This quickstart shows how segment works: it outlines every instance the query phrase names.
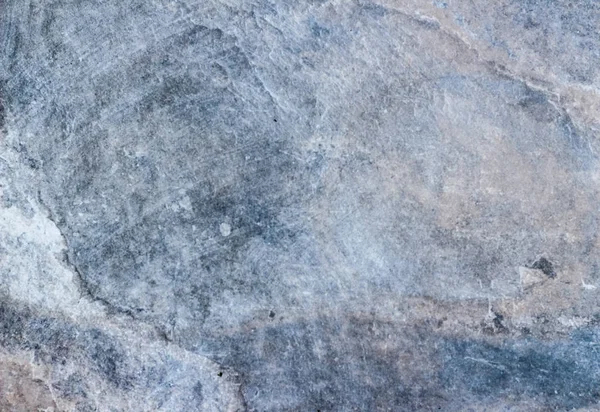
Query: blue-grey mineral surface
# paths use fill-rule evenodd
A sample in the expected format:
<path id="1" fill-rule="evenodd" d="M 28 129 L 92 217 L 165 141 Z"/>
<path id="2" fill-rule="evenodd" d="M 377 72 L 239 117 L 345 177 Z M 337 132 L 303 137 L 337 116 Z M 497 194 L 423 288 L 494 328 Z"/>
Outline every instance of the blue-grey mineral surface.
<path id="1" fill-rule="evenodd" d="M 338 411 L 599 411 L 600 403 L 600 1 L 589 0 L 0 0 L 0 411 L 328 412 Z"/>

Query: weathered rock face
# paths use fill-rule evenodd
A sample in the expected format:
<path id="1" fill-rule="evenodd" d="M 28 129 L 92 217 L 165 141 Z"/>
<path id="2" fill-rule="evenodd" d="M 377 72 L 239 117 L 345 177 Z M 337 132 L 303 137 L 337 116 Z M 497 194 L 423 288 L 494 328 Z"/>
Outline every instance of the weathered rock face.
<path id="1" fill-rule="evenodd" d="M 136 1 L 0 0 L 0 409 L 10 411 L 212 411 L 593 410 L 600 407 L 600 261 L 598 231 L 600 224 L 600 4 L 594 1 L 327 1 Z"/>

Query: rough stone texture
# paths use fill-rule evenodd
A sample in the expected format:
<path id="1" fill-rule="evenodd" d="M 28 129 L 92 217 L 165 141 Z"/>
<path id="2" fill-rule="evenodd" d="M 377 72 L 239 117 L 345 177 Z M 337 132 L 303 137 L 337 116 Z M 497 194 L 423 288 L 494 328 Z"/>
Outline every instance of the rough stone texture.
<path id="1" fill-rule="evenodd" d="M 593 0 L 373 0 L 143 0 L 0 0 L 0 411 L 531 411 L 600 410 L 600 160 L 600 3 Z"/>

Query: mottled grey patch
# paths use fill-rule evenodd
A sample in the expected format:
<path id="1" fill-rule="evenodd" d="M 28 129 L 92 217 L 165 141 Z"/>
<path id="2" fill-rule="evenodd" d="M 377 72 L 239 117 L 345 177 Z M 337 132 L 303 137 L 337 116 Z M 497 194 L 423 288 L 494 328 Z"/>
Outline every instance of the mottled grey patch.
<path id="1" fill-rule="evenodd" d="M 123 351 L 114 340 L 109 338 L 98 330 L 91 330 L 86 332 L 83 338 L 84 343 L 84 347 L 89 357 L 95 368 L 105 379 L 116 387 L 122 389 L 128 389 L 131 385 L 131 378 L 124 373 L 122 365 L 125 359 Z"/>
<path id="2" fill-rule="evenodd" d="M 428 18 L 415 18 L 414 21 L 420 26 L 428 30 L 439 30 L 440 28 L 440 23 L 436 20 Z"/>
<path id="3" fill-rule="evenodd" d="M 150 402 L 153 406 L 170 405 L 189 406 L 188 410 L 203 410 L 203 401 L 214 396 L 211 387 L 206 395 L 203 391 L 200 370 L 173 358 L 167 351 L 163 351 L 156 357 L 149 356 L 143 349 L 128 347 L 116 337 L 95 328 L 87 328 L 67 322 L 63 319 L 44 316 L 22 307 L 14 302 L 1 302 L 0 307 L 0 343 L 3 349 L 3 368 L 6 362 L 6 353 L 28 353 L 32 355 L 31 365 L 52 368 L 55 373 L 50 377 L 54 395 L 61 399 L 71 401 L 75 411 L 98 410 L 106 405 L 98 405 L 98 390 L 144 397 L 143 402 Z M 185 399 L 174 399 L 182 395 Z"/>
<path id="4" fill-rule="evenodd" d="M 551 278 L 555 278 L 556 277 L 556 273 L 554 267 L 554 266 L 551 261 L 550 261 L 544 257 L 542 257 L 538 259 L 530 266 L 532 269 L 538 269 L 542 271 L 545 275 Z"/>
<path id="5" fill-rule="evenodd" d="M 316 21 L 312 19 L 309 23 L 310 29 L 313 35 L 314 36 L 318 38 L 325 37 L 331 33 L 331 31 L 326 27 L 320 24 Z"/>
<path id="6" fill-rule="evenodd" d="M 526 86 L 525 91 L 525 95 L 519 100 L 518 105 L 535 119 L 541 122 L 550 122 L 555 121 L 558 116 L 556 109 L 549 103 L 545 94 L 539 91 L 534 90 Z"/>
<path id="7" fill-rule="evenodd" d="M 440 375 L 443 385 L 455 393 L 465 390 L 484 399 L 502 399 L 508 396 L 520 398 L 535 397 L 548 407 L 563 409 L 579 408 L 596 403 L 600 398 L 598 367 L 600 363 L 600 351 L 593 346 L 574 341 L 563 344 L 545 344 L 537 342 L 496 346 L 481 342 L 450 340 L 443 345 L 444 364 Z"/>
<path id="8" fill-rule="evenodd" d="M 590 133 L 575 126 L 568 113 L 562 109 L 556 102 L 550 102 L 549 98 L 546 93 L 533 89 L 523 82 L 493 69 L 494 76 L 479 78 L 464 78 L 460 77 L 444 80 L 444 87 L 450 87 L 453 91 L 463 94 L 478 91 L 490 96 L 480 102 L 480 112 L 488 111 L 492 101 L 500 96 L 509 104 L 499 106 L 496 118 L 490 120 L 498 125 L 505 124 L 512 124 L 515 128 L 514 132 L 510 132 L 509 136 L 524 155 L 534 154 L 536 150 L 547 150 L 560 161 L 564 167 L 574 170 L 587 170 L 592 167 L 597 156 L 588 142 L 592 137 Z M 524 113 L 538 124 L 534 127 L 518 118 L 518 113 Z M 527 128 L 530 131 L 524 134 L 523 128 Z"/>
<path id="9" fill-rule="evenodd" d="M 380 18 L 385 16 L 388 12 L 387 8 L 379 4 L 369 1 L 359 1 L 358 3 L 361 11 L 365 12 L 372 16 L 378 17 Z"/>
<path id="10" fill-rule="evenodd" d="M 3 97 L 2 88 L 0 84 L 0 130 L 5 128 L 6 120 L 6 112 L 3 100 Z"/>
<path id="11" fill-rule="evenodd" d="M 594 30 L 600 20 L 600 9 L 597 2 L 588 0 L 568 3 L 551 1 L 528 0 L 526 1 L 512 1 L 511 5 L 514 12 L 508 11 L 504 17 L 514 18 L 516 24 L 523 27 L 525 31 L 519 33 L 518 28 L 515 38 L 530 45 L 535 45 L 534 52 L 540 52 L 548 58 L 556 68 L 561 68 L 572 82 L 592 83 L 597 71 L 597 64 L 591 63 L 597 61 L 597 52 L 600 42 L 600 37 Z"/>
<path id="12" fill-rule="evenodd" d="M 201 321 L 207 314 L 210 301 L 227 290 L 243 293 L 253 286 L 263 290 L 267 274 L 239 269 L 261 249 L 286 247 L 295 242 L 298 230 L 289 228 L 298 224 L 280 219 L 280 211 L 304 196 L 302 190 L 312 172 L 295 160 L 293 142 L 283 139 L 292 126 L 258 76 L 237 38 L 218 28 L 194 24 L 126 55 L 118 66 L 110 62 L 90 78 L 83 74 L 84 66 L 76 62 L 71 98 L 56 98 L 44 113 L 44 127 L 54 131 L 52 138 L 27 146 L 42 159 L 27 155 L 33 168 L 43 166 L 49 180 L 62 187 L 61 193 L 42 189 L 42 199 L 51 207 L 58 206 L 55 220 L 68 235 L 71 262 L 78 268 L 90 293 L 124 312 L 157 318 L 168 325 L 176 310 L 172 301 L 164 308 L 164 283 L 173 282 L 172 296 L 185 302 L 194 321 Z M 68 26 L 73 22 L 59 18 L 58 9 L 68 8 L 61 2 L 42 25 L 42 37 Z M 131 297 L 131 289 L 141 287 L 149 291 L 143 301 Z M 222 237 L 218 227 L 224 222 L 231 227 L 231 236 Z M 80 205 L 81 215 L 67 212 L 75 204 Z M 66 150 L 61 160 L 55 155 L 57 146 Z M 90 86 L 92 94 L 82 94 L 77 91 Z M 71 57 L 62 55 L 59 59 L 72 63 Z M 114 180 L 115 173 L 129 182 Z M 99 216 L 91 222 L 84 214 Z M 161 142 L 156 146 L 147 144 L 152 141 Z"/>
<path id="13" fill-rule="evenodd" d="M 25 335 L 27 331 L 27 323 L 30 317 L 30 313 L 26 310 L 21 312 L 3 302 L 0 305 L 0 344 L 4 347 L 13 348 L 22 344 L 25 340 Z"/>
<path id="14" fill-rule="evenodd" d="M 85 377 L 78 373 L 74 373 L 69 375 L 64 379 L 57 382 L 52 385 L 61 395 L 63 397 L 68 400 L 73 400 L 87 397 L 89 390 Z"/>
<path id="15" fill-rule="evenodd" d="M 193 395 L 194 399 L 199 403 L 197 404 L 201 404 L 203 400 L 203 387 L 201 383 L 202 382 L 197 382 L 194 386 L 192 390 L 193 390 Z"/>
<path id="16" fill-rule="evenodd" d="M 379 320 L 369 315 L 358 315 L 339 319 L 320 316 L 315 319 L 300 319 L 291 323 L 281 322 L 266 325 L 252 332 L 240 333 L 230 336 L 213 336 L 204 340 L 203 349 L 220 353 L 226 348 L 225 355 L 218 357 L 219 362 L 240 372 L 244 376 L 242 390 L 251 410 L 277 411 L 284 403 L 290 410 L 386 410 L 390 408 L 400 411 L 423 410 L 443 408 L 449 402 L 435 384 L 435 379 L 426 368 L 408 371 L 398 364 L 398 360 L 413 356 L 428 358 L 433 355 L 423 346 L 433 338 L 424 330 L 410 328 L 402 330 L 391 322 Z M 421 348 L 408 348 L 403 343 L 415 339 L 421 342 Z"/>
<path id="17" fill-rule="evenodd" d="M 32 350 L 37 360 L 52 365 L 64 365 L 66 361 L 74 356 L 84 356 L 104 378 L 116 387 L 128 387 L 129 379 L 121 373 L 120 364 L 123 359 L 123 349 L 119 349 L 118 342 L 98 330 L 80 330 L 65 321 L 55 318 L 41 317 L 27 310 L 3 303 L 0 307 L 0 340 L 4 348 Z"/>

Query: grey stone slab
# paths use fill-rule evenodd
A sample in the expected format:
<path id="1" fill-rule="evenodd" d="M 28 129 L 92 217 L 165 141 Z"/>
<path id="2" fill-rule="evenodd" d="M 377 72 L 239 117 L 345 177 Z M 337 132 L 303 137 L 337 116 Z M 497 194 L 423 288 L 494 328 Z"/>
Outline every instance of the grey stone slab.
<path id="1" fill-rule="evenodd" d="M 136 1 L 0 0 L 0 410 L 139 411 L 234 411 L 593 410 L 600 407 L 598 340 L 600 263 L 598 247 L 600 100 L 600 6 L 594 1 L 421 1 L 411 0 L 211 1 Z"/>

